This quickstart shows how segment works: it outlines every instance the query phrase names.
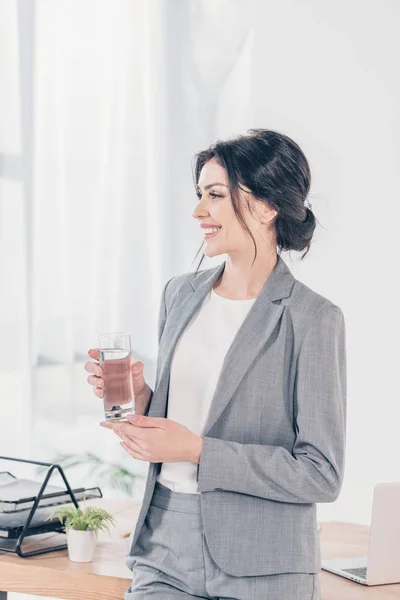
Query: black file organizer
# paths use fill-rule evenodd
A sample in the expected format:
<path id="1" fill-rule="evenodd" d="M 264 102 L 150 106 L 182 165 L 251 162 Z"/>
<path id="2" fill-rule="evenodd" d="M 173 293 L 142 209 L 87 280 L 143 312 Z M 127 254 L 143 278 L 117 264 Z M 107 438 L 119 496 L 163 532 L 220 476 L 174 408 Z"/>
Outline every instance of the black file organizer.
<path id="1" fill-rule="evenodd" d="M 57 517 L 45 522 L 40 520 L 41 500 L 55 498 L 54 502 L 48 503 L 46 507 L 73 503 L 77 509 L 79 506 L 78 499 L 102 498 L 102 493 L 99 487 L 71 489 L 70 485 L 61 466 L 60 465 L 38 461 L 22 459 L 4 456 L 0 456 L 0 460 L 7 460 L 44 466 L 48 468 L 38 494 L 30 497 L 17 499 L 13 501 L 0 499 L 0 504 L 10 504 L 10 510 L 0 512 L 0 551 L 16 553 L 21 557 L 26 557 L 66 549 L 67 543 L 24 552 L 21 547 L 25 537 L 47 533 L 65 533 L 65 527 Z M 66 486 L 66 490 L 46 494 L 45 490 L 52 474 L 55 470 L 59 472 Z M 7 526 L 5 514 L 26 513 L 27 517 L 23 524 L 15 526 Z M 18 479 L 8 471 L 0 471 L 0 475 L 9 475 L 11 479 Z M 23 504 L 33 503 L 32 508 L 22 508 Z M 33 523 L 36 515 L 36 524 Z"/>

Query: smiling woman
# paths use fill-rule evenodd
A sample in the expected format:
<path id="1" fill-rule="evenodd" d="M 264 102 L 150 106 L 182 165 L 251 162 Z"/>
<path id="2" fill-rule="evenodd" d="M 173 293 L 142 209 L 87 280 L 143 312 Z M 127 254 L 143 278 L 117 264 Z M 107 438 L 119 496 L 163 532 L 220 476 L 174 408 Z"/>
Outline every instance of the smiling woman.
<path id="1" fill-rule="evenodd" d="M 306 250 L 303 257 L 308 253 L 316 222 L 313 212 L 305 204 L 311 183 L 311 175 L 307 160 L 299 146 L 287 136 L 271 130 L 251 129 L 249 133 L 227 141 L 218 141 L 208 149 L 197 154 L 195 158 L 194 173 L 196 191 L 199 202 L 192 216 L 200 220 L 202 226 L 219 226 L 224 228 L 224 236 L 216 235 L 205 236 L 206 240 L 219 237 L 212 245 L 206 245 L 199 267 L 205 256 L 213 256 L 233 250 L 241 251 L 248 247 L 249 239 L 253 241 L 255 262 L 259 250 L 258 243 L 263 233 L 275 235 L 274 245 L 283 250 Z"/>
<path id="2" fill-rule="evenodd" d="M 339 493 L 343 482 L 346 416 L 346 353 L 344 316 L 340 308 L 296 279 L 276 250 L 309 250 L 316 220 L 306 201 L 311 181 L 307 160 L 297 144 L 283 134 L 266 130 L 251 130 L 247 135 L 216 144 L 196 155 L 195 180 L 198 201 L 192 216 L 199 221 L 204 237 L 204 256 L 228 255 L 220 266 L 173 277 L 164 285 L 159 312 L 159 344 L 155 387 L 152 391 L 143 379 L 143 365 L 132 372 L 138 415 L 128 415 L 127 423 L 103 423 L 121 437 L 123 448 L 134 459 L 150 462 L 144 497 L 126 562 L 134 576 L 124 600 L 151 595 L 160 599 L 168 597 L 233 598 L 240 600 L 321 600 L 318 573 L 321 567 L 315 503 L 334 501 Z M 97 365 L 87 363 L 93 385 L 101 381 Z"/>
<path id="3" fill-rule="evenodd" d="M 315 503 L 334 501 L 340 492 L 344 469 L 346 397 L 346 364 L 344 316 L 338 306 L 295 279 L 276 249 L 309 250 L 316 220 L 306 201 L 311 182 L 308 162 L 298 145 L 285 135 L 269 130 L 252 130 L 246 135 L 217 143 L 196 155 L 194 174 L 198 201 L 193 214 L 203 231 L 204 256 L 228 255 L 219 267 L 174 276 L 164 286 L 159 315 L 159 346 L 156 383 L 144 415 L 126 424 L 109 425 L 123 435 L 124 447 L 132 457 L 150 462 L 145 494 L 126 563 L 133 573 L 133 580 L 124 600 L 151 595 L 160 599 L 166 597 L 235 598 L 239 600 L 320 600 L 320 555 Z"/>

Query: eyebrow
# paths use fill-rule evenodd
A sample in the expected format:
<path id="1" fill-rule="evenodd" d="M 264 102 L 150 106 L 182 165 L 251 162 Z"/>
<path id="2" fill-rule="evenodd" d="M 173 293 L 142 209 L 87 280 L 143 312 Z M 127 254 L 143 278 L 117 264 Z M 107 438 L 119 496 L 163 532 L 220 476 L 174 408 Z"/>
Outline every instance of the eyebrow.
<path id="1" fill-rule="evenodd" d="M 207 190 L 212 187 L 218 185 L 226 187 L 228 187 L 228 185 L 221 183 L 219 183 L 215 182 L 217 183 L 212 183 L 205 186 L 204 189 Z M 200 190 L 200 188 L 197 184 L 196 189 L 199 190 Z"/>

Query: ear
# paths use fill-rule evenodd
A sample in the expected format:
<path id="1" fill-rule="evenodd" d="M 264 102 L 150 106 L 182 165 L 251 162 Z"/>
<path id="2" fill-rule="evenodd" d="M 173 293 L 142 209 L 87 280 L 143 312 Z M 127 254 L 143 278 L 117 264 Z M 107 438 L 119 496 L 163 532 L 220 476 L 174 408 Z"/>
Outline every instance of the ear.
<path id="1" fill-rule="evenodd" d="M 260 220 L 263 225 L 267 225 L 271 223 L 274 219 L 278 213 L 278 211 L 271 206 L 266 202 L 262 202 L 260 207 L 258 207 L 258 212 Z"/>

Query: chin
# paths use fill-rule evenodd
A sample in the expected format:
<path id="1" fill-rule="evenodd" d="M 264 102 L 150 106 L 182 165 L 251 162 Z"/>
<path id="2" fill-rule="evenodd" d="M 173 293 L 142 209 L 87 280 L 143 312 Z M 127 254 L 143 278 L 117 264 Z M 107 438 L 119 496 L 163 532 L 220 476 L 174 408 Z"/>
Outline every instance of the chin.
<path id="1" fill-rule="evenodd" d="M 206 247 L 203 251 L 205 255 L 206 256 L 210 258 L 215 257 L 220 255 L 225 254 L 225 251 L 223 249 L 217 248 L 213 249 L 215 248 Z"/>

